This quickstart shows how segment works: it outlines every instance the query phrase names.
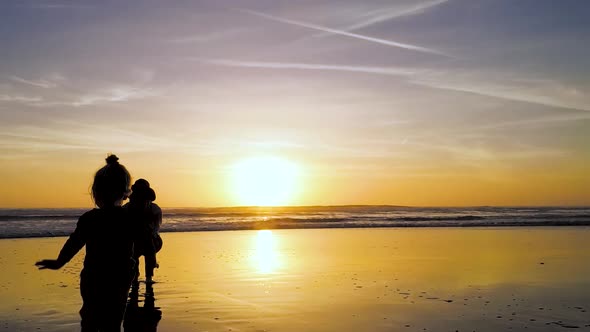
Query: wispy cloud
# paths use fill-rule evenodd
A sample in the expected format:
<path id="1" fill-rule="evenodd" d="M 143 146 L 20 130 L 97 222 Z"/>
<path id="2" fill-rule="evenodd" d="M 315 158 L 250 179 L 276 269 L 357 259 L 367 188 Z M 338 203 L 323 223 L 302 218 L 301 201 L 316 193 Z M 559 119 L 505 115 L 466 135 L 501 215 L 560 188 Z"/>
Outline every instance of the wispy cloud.
<path id="1" fill-rule="evenodd" d="M 0 134 L 3 138 L 1 148 L 23 149 L 27 150 L 44 151 L 67 150 L 76 149 L 83 150 L 104 151 L 105 147 L 116 146 L 119 151 L 129 152 L 134 151 L 143 151 L 170 146 L 171 142 L 167 142 L 161 139 L 148 136 L 107 126 L 86 126 L 82 123 L 76 123 L 69 127 L 64 127 L 52 129 L 43 127 L 27 126 L 11 129 Z"/>
<path id="2" fill-rule="evenodd" d="M 436 71 L 418 68 L 359 66 L 321 64 L 249 61 L 225 59 L 189 58 L 192 60 L 209 64 L 232 67 L 257 68 L 283 70 L 311 70 L 349 72 L 405 77 L 408 83 L 431 88 L 474 94 L 510 101 L 523 102 L 546 106 L 584 111 L 590 111 L 590 99 L 585 92 L 576 87 L 567 86 L 561 83 L 550 80 L 536 80 L 516 79 L 512 77 L 496 77 L 488 73 L 470 73 L 466 71 Z"/>
<path id="3" fill-rule="evenodd" d="M 1 94 L 0 97 L 0 102 L 8 102 L 27 103 L 25 104 L 33 103 L 42 102 L 44 98 L 37 96 L 29 96 L 17 95 Z"/>
<path id="4" fill-rule="evenodd" d="M 32 86 L 46 89 L 53 88 L 57 87 L 59 85 L 53 80 L 45 79 L 31 80 L 25 79 L 21 77 L 15 76 L 11 76 L 10 79 L 15 82 Z"/>
<path id="5" fill-rule="evenodd" d="M 393 47 L 414 51 L 424 53 L 439 55 L 447 57 L 451 57 L 449 54 L 433 49 L 415 45 L 377 38 L 358 34 L 342 30 L 322 26 L 310 23 L 288 19 L 251 10 L 243 9 L 233 9 L 241 12 L 246 13 L 274 21 L 297 26 L 304 27 L 315 30 L 353 38 L 363 40 L 370 42 Z"/>
<path id="6" fill-rule="evenodd" d="M 557 124 L 564 123 L 580 121 L 586 121 L 590 120 L 590 114 L 586 112 L 582 112 L 575 114 L 570 114 L 528 119 L 498 122 L 481 126 L 476 126 L 472 128 L 465 128 L 468 130 L 479 132 L 483 130 L 491 130 L 507 128 L 512 127 L 517 127 L 521 128 L 525 126 L 545 127 L 550 126 Z"/>
<path id="7" fill-rule="evenodd" d="M 152 130 L 137 130 L 137 124 L 133 130 L 123 128 L 132 126 L 131 124 L 122 122 L 115 125 L 111 123 L 107 124 L 93 124 L 86 122 L 63 120 L 51 122 L 51 127 L 46 125 L 40 126 L 29 125 L 7 128 L 0 133 L 0 149 L 7 150 L 12 150 L 20 154 L 32 151 L 39 152 L 43 151 L 47 152 L 63 150 L 104 151 L 110 147 L 116 147 L 118 152 L 132 152 L 159 151 L 206 154 L 212 151 L 219 154 L 219 143 L 205 140 L 186 140 L 176 135 L 167 135 L 161 132 L 159 136 L 154 136 Z"/>
<path id="8" fill-rule="evenodd" d="M 184 36 L 173 38 L 169 40 L 170 43 L 179 44 L 189 44 L 202 43 L 214 41 L 224 39 L 229 37 L 234 36 L 244 31 L 243 29 L 234 28 L 236 29 L 231 29 L 223 31 L 218 31 L 204 34 Z"/>
<path id="9" fill-rule="evenodd" d="M 450 91 L 454 91 L 479 95 L 489 97 L 497 98 L 510 101 L 523 102 L 547 106 L 552 107 L 572 109 L 582 111 L 590 111 L 590 98 L 586 98 L 587 94 L 580 92 L 577 88 L 567 87 L 559 82 L 550 80 L 534 81 L 517 81 L 509 78 L 497 80 L 493 78 L 491 74 L 486 77 L 477 77 L 479 74 L 473 77 L 456 79 L 456 75 L 441 76 L 440 74 L 436 74 L 437 78 L 427 75 L 420 76 L 412 79 L 412 83 L 424 86 Z"/>
<path id="10" fill-rule="evenodd" d="M 110 103 L 115 103 L 126 102 L 151 97 L 159 94 L 155 89 L 121 85 L 106 88 L 93 90 L 86 92 L 73 92 L 66 89 L 57 91 L 50 95 L 46 94 L 41 94 L 29 95 L 22 93 L 8 93 L 0 94 L 0 102 L 15 103 L 36 107 L 54 107 L 58 106 L 81 107 Z"/>
<path id="11" fill-rule="evenodd" d="M 304 148 L 305 145 L 297 143 L 290 142 L 284 141 L 239 141 L 237 142 L 233 142 L 237 145 L 256 147 L 262 148 L 273 149 L 285 149 Z"/>
<path id="12" fill-rule="evenodd" d="M 74 3 L 61 3 L 55 2 L 57 3 L 46 2 L 44 3 L 37 2 L 33 3 L 29 3 L 21 6 L 24 7 L 33 9 L 48 10 L 73 9 L 83 9 L 94 8 L 86 4 Z"/>
<path id="13" fill-rule="evenodd" d="M 105 90 L 87 94 L 81 96 L 69 103 L 73 106 L 86 106 L 104 103 L 117 102 L 122 102 L 154 96 L 157 93 L 153 90 L 128 86 L 117 86 Z"/>
<path id="14" fill-rule="evenodd" d="M 400 17 L 404 17 L 423 13 L 432 8 L 444 4 L 450 0 L 436 0 L 427 2 L 414 4 L 407 8 L 398 8 L 400 7 L 380 9 L 369 14 L 365 19 L 340 29 L 340 30 L 349 32 L 352 31 Z M 329 32 L 315 35 L 317 37 L 331 35 Z"/>
<path id="15" fill-rule="evenodd" d="M 335 65 L 320 64 L 298 63 L 268 62 L 245 61 L 224 59 L 208 59 L 194 58 L 193 60 L 205 63 L 224 66 L 235 67 L 256 68 L 279 69 L 315 70 L 353 72 L 377 74 L 384 75 L 405 76 L 410 75 L 416 72 L 415 70 L 403 68 L 383 67 L 359 66 Z"/>

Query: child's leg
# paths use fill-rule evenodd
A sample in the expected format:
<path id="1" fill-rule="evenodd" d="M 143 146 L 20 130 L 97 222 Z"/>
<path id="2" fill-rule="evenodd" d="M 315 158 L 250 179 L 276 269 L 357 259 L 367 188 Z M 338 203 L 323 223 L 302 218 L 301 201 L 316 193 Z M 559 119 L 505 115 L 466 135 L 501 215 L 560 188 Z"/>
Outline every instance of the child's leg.
<path id="1" fill-rule="evenodd" d="M 145 254 L 145 270 L 146 278 L 152 279 L 154 273 L 154 269 L 156 266 L 156 255 L 155 253 Z"/>
<path id="2" fill-rule="evenodd" d="M 89 276 L 83 272 L 81 277 L 80 288 L 83 301 L 83 305 L 80 311 L 82 331 L 120 331 L 120 326 L 122 322 L 129 291 L 129 281 L 130 279 L 129 270 L 120 276 L 106 275 Z"/>
<path id="3" fill-rule="evenodd" d="M 90 332 L 99 331 L 98 328 L 97 313 L 99 310 L 98 296 L 96 287 L 92 284 L 95 284 L 85 275 L 85 271 L 83 271 L 80 281 L 80 290 L 81 296 L 83 300 L 83 305 L 79 312 L 81 319 L 81 331 L 86 332 Z"/>
<path id="4" fill-rule="evenodd" d="M 95 326 L 86 326 L 84 325 L 84 321 L 82 321 L 81 326 L 81 332 L 99 332 L 98 328 Z"/>
<path id="5" fill-rule="evenodd" d="M 134 275 L 132 281 L 132 286 L 138 286 L 138 279 L 140 274 L 139 271 L 139 267 L 140 263 L 139 261 L 140 255 L 134 254 L 135 265 L 134 266 L 133 273 Z"/>

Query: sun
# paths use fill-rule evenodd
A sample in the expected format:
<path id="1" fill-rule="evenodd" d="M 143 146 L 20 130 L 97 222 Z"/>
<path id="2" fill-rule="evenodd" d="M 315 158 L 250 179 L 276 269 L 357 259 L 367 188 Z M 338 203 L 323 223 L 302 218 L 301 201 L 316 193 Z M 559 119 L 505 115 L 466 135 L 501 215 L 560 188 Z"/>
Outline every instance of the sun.
<path id="1" fill-rule="evenodd" d="M 272 156 L 267 156 L 263 157 L 255 157 L 242 160 L 236 163 L 231 169 L 232 181 L 232 191 L 239 205 L 256 206 L 272 206 L 289 205 L 297 188 L 299 172 L 299 167 L 294 163 L 286 159 Z"/>

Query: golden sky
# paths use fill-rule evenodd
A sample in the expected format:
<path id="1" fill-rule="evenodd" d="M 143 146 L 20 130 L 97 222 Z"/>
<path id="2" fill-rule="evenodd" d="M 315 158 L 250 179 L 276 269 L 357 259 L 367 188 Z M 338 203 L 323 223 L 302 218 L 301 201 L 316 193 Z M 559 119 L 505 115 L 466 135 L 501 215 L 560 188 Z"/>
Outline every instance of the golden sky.
<path id="1" fill-rule="evenodd" d="M 45 1 L 4 2 L 0 7 L 0 207 L 79 207 L 92 205 L 88 192 L 94 172 L 101 167 L 108 152 L 117 154 L 135 178 L 147 178 L 157 191 L 159 205 L 172 207 L 272 204 L 301 205 L 375 204 L 430 206 L 502 205 L 590 205 L 590 45 L 581 42 L 590 34 L 590 24 L 584 15 L 590 5 L 584 2 L 558 7 L 546 1 L 468 1 L 452 0 L 344 1 L 324 0 L 311 3 L 268 1 L 195 1 L 176 5 Z"/>

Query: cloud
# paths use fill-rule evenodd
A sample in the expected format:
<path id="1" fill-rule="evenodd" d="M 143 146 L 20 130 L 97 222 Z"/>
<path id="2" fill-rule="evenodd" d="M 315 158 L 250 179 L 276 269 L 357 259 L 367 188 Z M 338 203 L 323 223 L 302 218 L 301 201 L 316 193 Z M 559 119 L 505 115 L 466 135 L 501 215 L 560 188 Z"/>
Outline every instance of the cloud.
<path id="1" fill-rule="evenodd" d="M 12 102 L 23 103 L 27 104 L 41 102 L 43 101 L 43 98 L 38 96 L 33 96 L 13 95 L 4 94 L 0 95 L 0 102 Z"/>
<path id="2" fill-rule="evenodd" d="M 218 59 L 194 58 L 193 60 L 205 63 L 224 66 L 235 67 L 255 68 L 278 69 L 318 70 L 333 71 L 353 72 L 400 76 L 407 76 L 415 73 L 415 70 L 411 69 L 387 67 L 355 66 L 318 64 L 300 63 L 265 62 L 246 61 L 223 59 Z"/>
<path id="3" fill-rule="evenodd" d="M 569 86 L 561 82 L 549 79 L 543 80 L 531 80 L 515 78 L 509 75 L 502 76 L 495 73 L 476 72 L 472 73 L 466 72 L 432 72 L 412 78 L 412 83 L 424 86 L 451 91 L 467 93 L 511 101 L 530 103 L 552 107 L 572 109 L 582 111 L 590 111 L 590 100 L 587 93 L 582 93 L 579 88 Z"/>
<path id="4" fill-rule="evenodd" d="M 550 126 L 555 124 L 571 122 L 582 121 L 590 120 L 590 114 L 583 112 L 585 113 L 570 114 L 528 119 L 510 121 L 498 122 L 481 126 L 478 126 L 471 128 L 471 131 L 491 130 L 512 127 L 517 127 L 521 128 L 524 126 Z"/>
<path id="5" fill-rule="evenodd" d="M 117 152 L 140 152 L 151 151 L 158 152 L 197 153 L 201 155 L 222 153 L 218 142 L 202 139 L 196 139 L 192 136 L 189 141 L 175 132 L 171 135 L 167 135 L 161 130 L 159 135 L 154 135 L 152 129 L 139 126 L 135 123 L 127 123 L 123 122 L 102 124 L 96 124 L 82 121 L 70 120 L 58 120 L 47 123 L 41 126 L 32 125 L 14 126 L 5 129 L 0 132 L 0 150 L 5 151 L 9 150 L 19 155 L 25 154 L 29 152 L 47 152 L 65 150 L 96 151 L 102 152 L 111 147 L 116 147 Z"/>
<path id="6" fill-rule="evenodd" d="M 83 123 L 76 123 L 72 122 L 65 126 L 62 124 L 54 124 L 54 128 L 31 126 L 24 126 L 10 129 L 0 133 L 0 137 L 3 137 L 0 147 L 4 149 L 12 149 L 42 151 L 68 150 L 75 149 L 83 150 L 102 151 L 109 146 L 117 146 L 118 151 L 128 152 L 137 151 L 145 151 L 172 146 L 172 142 L 151 136 L 141 134 L 131 131 L 122 130 L 111 126 L 90 126 Z"/>
<path id="7" fill-rule="evenodd" d="M 240 33 L 245 30 L 237 28 L 223 31 L 219 31 L 206 34 L 177 37 L 169 40 L 170 43 L 179 44 L 188 44 L 203 43 L 223 39 Z"/>
<path id="8" fill-rule="evenodd" d="M 275 148 L 280 149 L 287 149 L 302 148 L 306 146 L 302 144 L 283 141 L 239 141 L 233 143 L 237 145 L 265 148 L 271 149 Z"/>
<path id="9" fill-rule="evenodd" d="M 414 4 L 408 8 L 400 9 L 399 7 L 382 9 L 373 12 L 368 15 L 369 17 L 361 21 L 359 21 L 353 24 L 340 29 L 340 30 L 349 32 L 396 18 L 409 16 L 423 13 L 432 8 L 444 4 L 450 0 L 436 0 L 423 3 Z M 324 33 L 315 35 L 317 37 L 331 35 L 331 33 Z"/>
<path id="10" fill-rule="evenodd" d="M 32 86 L 46 89 L 53 88 L 57 87 L 58 85 L 55 81 L 47 79 L 32 80 L 28 80 L 17 76 L 12 76 L 9 78 L 13 81 L 24 84 Z"/>
<path id="11" fill-rule="evenodd" d="M 76 3 L 30 3 L 26 5 L 22 5 L 22 7 L 24 7 L 32 9 L 49 10 L 72 9 L 83 9 L 94 8 L 92 6 Z"/>
<path id="12" fill-rule="evenodd" d="M 124 102 L 137 99 L 141 99 L 156 95 L 155 91 L 150 89 L 146 89 L 128 86 L 116 86 L 102 91 L 98 91 L 94 93 L 85 94 L 68 103 L 74 106 L 87 106 L 104 103 L 119 102 Z"/>
<path id="13" fill-rule="evenodd" d="M 52 107 L 61 106 L 80 107 L 96 105 L 108 103 L 118 103 L 147 98 L 158 95 L 157 91 L 153 89 L 122 85 L 106 88 L 99 89 L 88 92 L 77 92 L 73 93 L 67 90 L 59 90 L 50 95 L 44 94 L 32 95 L 28 95 L 21 93 L 8 93 L 0 94 L 0 102 L 17 103 L 35 107 Z"/>
<path id="14" fill-rule="evenodd" d="M 438 71 L 416 68 L 336 65 L 322 64 L 248 61 L 225 59 L 191 58 L 192 60 L 209 64 L 232 67 L 255 68 L 286 70 L 292 69 L 299 70 L 312 70 L 350 72 L 405 77 L 409 83 L 426 87 L 472 94 L 504 100 L 537 104 L 551 107 L 564 108 L 583 111 L 590 111 L 590 98 L 582 89 L 551 80 L 538 80 L 516 79 L 508 75 L 503 77 L 496 72 L 492 74 L 483 72 L 455 71 Z"/>
<path id="15" fill-rule="evenodd" d="M 243 9 L 233 9 L 241 12 L 246 13 L 274 21 L 296 26 L 305 27 L 311 29 L 349 37 L 389 46 L 423 53 L 432 54 L 448 57 L 452 56 L 437 50 L 420 46 L 387 40 L 353 33 L 342 30 L 334 29 L 310 23 L 288 19 L 263 13 L 251 10 Z"/>

